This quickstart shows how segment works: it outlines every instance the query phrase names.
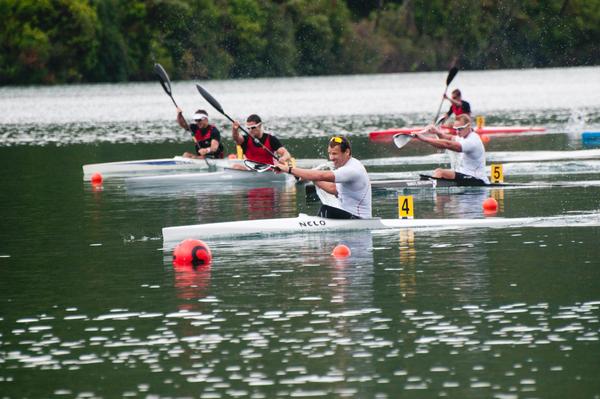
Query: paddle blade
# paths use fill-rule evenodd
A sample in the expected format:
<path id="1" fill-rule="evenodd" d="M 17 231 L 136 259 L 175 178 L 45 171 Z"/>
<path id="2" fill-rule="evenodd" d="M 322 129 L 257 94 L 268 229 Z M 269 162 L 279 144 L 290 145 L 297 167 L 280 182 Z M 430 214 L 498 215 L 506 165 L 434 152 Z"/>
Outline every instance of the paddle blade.
<path id="1" fill-rule="evenodd" d="M 244 160 L 243 162 L 246 167 L 250 170 L 253 170 L 259 173 L 265 172 L 271 170 L 273 170 L 273 165 L 256 162 L 248 160 Z"/>
<path id="2" fill-rule="evenodd" d="M 325 205 L 343 210 L 342 206 L 338 198 L 332 194 L 329 193 L 317 186 L 315 186 L 316 192 L 322 204 Z"/>
<path id="3" fill-rule="evenodd" d="M 395 135 L 394 134 L 393 139 L 394 143 L 398 149 L 403 147 L 409 142 L 412 140 L 412 136 L 407 134 L 401 133 L 399 133 Z"/>
<path id="4" fill-rule="evenodd" d="M 446 85 L 449 86 L 453 79 L 454 79 L 458 72 L 458 68 L 456 67 L 452 67 L 449 72 L 446 81 Z"/>
<path id="5" fill-rule="evenodd" d="M 168 75 L 164 69 L 160 64 L 156 63 L 154 66 L 154 71 L 156 75 L 157 75 L 164 90 L 169 96 L 173 93 L 171 93 L 170 79 L 169 79 Z"/>
<path id="6" fill-rule="evenodd" d="M 224 112 L 221 106 L 217 100 L 213 98 L 211 94 L 209 93 L 198 84 L 196 84 L 197 89 L 203 98 L 213 107 L 219 112 L 224 115 Z"/>

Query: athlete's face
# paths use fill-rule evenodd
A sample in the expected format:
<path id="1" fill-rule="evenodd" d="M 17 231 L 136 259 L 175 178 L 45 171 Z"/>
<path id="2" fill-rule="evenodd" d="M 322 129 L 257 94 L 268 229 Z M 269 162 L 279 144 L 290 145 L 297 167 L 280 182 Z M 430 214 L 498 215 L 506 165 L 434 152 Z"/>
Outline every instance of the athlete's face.
<path id="1" fill-rule="evenodd" d="M 260 138 L 262 137 L 262 125 L 261 123 L 251 122 L 247 122 L 246 127 L 248 131 L 253 137 Z"/>
<path id="2" fill-rule="evenodd" d="M 453 125 L 454 128 L 457 133 L 460 137 L 466 137 L 471 131 L 471 125 L 470 123 L 464 124 L 463 122 L 459 121 L 455 121 Z"/>
<path id="3" fill-rule="evenodd" d="M 195 120 L 196 125 L 200 128 L 203 129 L 207 127 L 208 127 L 209 123 L 207 118 L 202 118 L 204 119 Z"/>
<path id="4" fill-rule="evenodd" d="M 345 150 L 347 151 L 342 152 L 340 145 L 336 145 L 332 147 L 328 147 L 329 160 L 333 162 L 335 168 L 338 168 L 346 164 L 346 163 L 351 157 L 350 149 Z"/>

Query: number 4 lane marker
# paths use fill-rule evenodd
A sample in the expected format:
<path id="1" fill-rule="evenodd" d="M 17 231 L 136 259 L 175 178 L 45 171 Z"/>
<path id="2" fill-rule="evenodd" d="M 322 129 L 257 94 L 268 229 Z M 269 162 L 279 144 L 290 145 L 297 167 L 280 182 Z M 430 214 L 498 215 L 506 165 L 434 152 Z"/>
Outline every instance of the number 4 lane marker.
<path id="1" fill-rule="evenodd" d="M 413 196 L 398 196 L 398 202 L 399 218 L 404 219 L 413 219 L 414 215 Z"/>

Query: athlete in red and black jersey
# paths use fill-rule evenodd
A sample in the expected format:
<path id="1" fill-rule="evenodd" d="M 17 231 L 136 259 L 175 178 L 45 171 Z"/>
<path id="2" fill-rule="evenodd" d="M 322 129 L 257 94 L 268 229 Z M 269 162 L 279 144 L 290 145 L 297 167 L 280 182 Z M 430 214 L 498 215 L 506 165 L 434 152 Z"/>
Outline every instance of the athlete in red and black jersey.
<path id="1" fill-rule="evenodd" d="M 240 134 L 239 129 L 240 125 L 238 121 L 234 122 L 232 132 L 234 141 L 242 147 L 246 159 L 257 162 L 268 164 L 274 164 L 273 156 L 259 144 L 254 142 L 256 138 L 263 145 L 273 153 L 279 156 L 281 162 L 287 162 L 291 157 L 289 153 L 283 146 L 277 137 L 263 131 L 262 120 L 257 114 L 251 114 L 246 121 L 246 128 L 251 137 Z"/>
<path id="2" fill-rule="evenodd" d="M 456 116 L 463 114 L 467 114 L 471 118 L 471 109 L 470 104 L 466 101 L 462 99 L 461 93 L 459 89 L 454 89 L 450 98 L 445 93 L 443 97 L 451 102 L 451 106 L 447 113 L 438 121 L 441 123 L 445 121 L 453 114 Z"/>
<path id="3" fill-rule="evenodd" d="M 180 108 L 177 108 L 177 120 L 180 126 L 185 129 L 190 131 L 194 139 L 196 150 L 195 154 L 187 152 L 183 154 L 184 157 L 195 158 L 223 158 L 224 153 L 219 130 L 213 125 L 209 124 L 207 112 L 203 110 L 197 110 L 193 116 L 195 123 L 193 123 L 188 125 L 183 116 Z"/>

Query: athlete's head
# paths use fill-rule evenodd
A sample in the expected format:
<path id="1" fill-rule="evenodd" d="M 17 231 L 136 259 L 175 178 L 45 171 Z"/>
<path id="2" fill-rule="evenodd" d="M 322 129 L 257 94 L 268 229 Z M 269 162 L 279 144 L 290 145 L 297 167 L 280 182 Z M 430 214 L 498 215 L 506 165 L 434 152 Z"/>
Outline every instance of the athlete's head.
<path id="1" fill-rule="evenodd" d="M 328 147 L 328 151 L 329 159 L 333 162 L 335 167 L 338 168 L 342 166 L 350 159 L 352 154 L 351 145 L 348 139 L 344 136 L 335 136 L 330 139 Z"/>
<path id="2" fill-rule="evenodd" d="M 452 99 L 455 100 L 461 100 L 462 95 L 459 89 L 456 89 L 452 91 Z"/>
<path id="3" fill-rule="evenodd" d="M 260 117 L 256 114 L 252 114 L 247 118 L 246 123 L 246 127 L 251 135 L 255 137 L 260 138 L 262 135 L 262 121 Z"/>
<path id="4" fill-rule="evenodd" d="M 465 114 L 461 114 L 461 115 L 456 116 L 455 120 L 453 124 L 453 127 L 458 135 L 462 137 L 466 137 L 471 131 L 471 119 L 469 115 Z"/>
<path id="5" fill-rule="evenodd" d="M 208 126 L 208 115 L 206 111 L 202 109 L 200 109 L 196 111 L 192 117 L 195 122 L 199 127 L 203 128 L 207 126 Z"/>

